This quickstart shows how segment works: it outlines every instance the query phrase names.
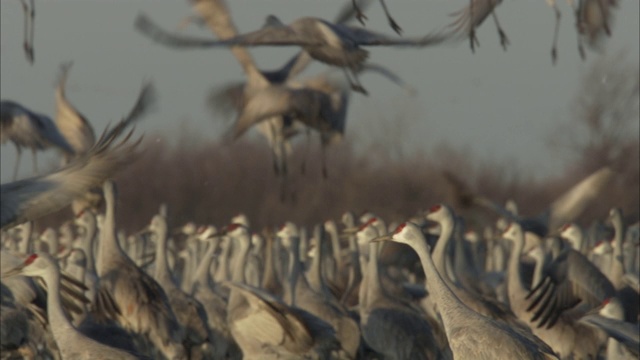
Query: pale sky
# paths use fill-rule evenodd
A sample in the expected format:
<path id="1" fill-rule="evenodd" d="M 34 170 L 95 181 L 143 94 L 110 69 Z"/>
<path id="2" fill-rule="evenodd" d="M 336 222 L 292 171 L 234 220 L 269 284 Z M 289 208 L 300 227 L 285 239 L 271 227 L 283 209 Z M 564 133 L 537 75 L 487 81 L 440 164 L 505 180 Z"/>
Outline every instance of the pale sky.
<path id="1" fill-rule="evenodd" d="M 359 144 L 380 141 L 387 134 L 395 134 L 391 140 L 406 151 L 430 151 L 443 142 L 468 148 L 479 159 L 511 160 L 539 176 L 549 176 L 561 170 L 567 159 L 548 147 L 547 141 L 559 122 L 569 118 L 581 78 L 601 55 L 590 51 L 584 63 L 578 56 L 573 14 L 565 1 L 557 1 L 563 13 L 560 35 L 558 64 L 553 67 L 549 56 L 555 15 L 544 0 L 506 0 L 497 9 L 498 17 L 512 44 L 505 53 L 501 48 L 493 22 L 490 18 L 478 31 L 480 46 L 472 55 L 467 42 L 452 46 L 421 49 L 371 49 L 370 61 L 388 66 L 419 92 L 413 97 L 376 75 L 362 77 L 363 84 L 369 91 L 370 97 L 353 94 L 346 134 Z M 1 0 L 0 53 L 1 97 L 19 102 L 35 111 L 55 116 L 54 82 L 61 62 L 73 60 L 67 91 L 68 98 L 91 121 L 98 135 L 110 121 L 115 122 L 132 107 L 143 80 L 152 78 L 159 92 L 157 111 L 137 126 L 137 133 L 160 133 L 177 140 L 182 127 L 212 139 L 219 139 L 228 121 L 214 121 L 203 103 L 210 87 L 243 78 L 241 69 L 227 49 L 178 51 L 153 43 L 133 29 L 134 19 L 139 12 L 145 12 L 167 30 L 175 30 L 183 17 L 191 13 L 187 1 L 163 0 L 36 0 L 35 65 L 28 65 L 22 50 L 23 13 L 19 0 Z M 233 18 L 240 31 L 247 32 L 261 27 L 266 16 L 273 13 L 286 23 L 304 15 L 332 19 L 345 0 L 234 0 L 229 2 Z M 452 21 L 447 15 L 467 4 L 467 0 L 401 0 L 388 2 L 391 11 L 407 36 L 425 34 Z M 615 13 L 612 37 L 606 42 L 603 55 L 625 51 L 629 62 L 637 62 L 640 51 L 639 1 L 623 0 Z M 251 50 L 260 68 L 277 68 L 296 52 L 296 47 Z M 392 35 L 379 5 L 376 1 L 368 12 L 367 28 Z M 3 144 L 1 157 L 2 183 L 11 180 L 15 159 L 14 145 Z M 20 177 L 32 176 L 31 155 L 28 150 L 22 157 Z M 50 155 L 38 157 L 41 173 L 58 162 Z M 208 30 L 192 26 L 184 33 L 202 36 L 212 36 Z M 326 66 L 315 64 L 303 76 L 324 71 Z M 406 119 L 395 123 L 399 111 Z"/>

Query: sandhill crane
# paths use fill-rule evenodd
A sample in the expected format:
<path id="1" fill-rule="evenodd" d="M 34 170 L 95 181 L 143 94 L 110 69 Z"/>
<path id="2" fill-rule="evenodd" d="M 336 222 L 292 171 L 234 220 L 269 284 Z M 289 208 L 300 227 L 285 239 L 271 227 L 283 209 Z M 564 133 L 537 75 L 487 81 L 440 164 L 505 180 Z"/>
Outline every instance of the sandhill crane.
<path id="1" fill-rule="evenodd" d="M 530 334 L 524 333 L 503 323 L 492 320 L 473 311 L 458 299 L 443 279 L 431 258 L 429 246 L 420 228 L 415 224 L 407 222 L 399 225 L 393 233 L 372 239 L 374 242 L 379 241 L 391 240 L 411 246 L 418 255 L 426 276 L 428 286 L 429 296 L 433 296 L 438 307 L 454 359 L 559 359 L 553 352 L 551 348 Z"/>
<path id="2" fill-rule="evenodd" d="M 621 303 L 615 298 L 607 298 L 598 308 L 598 312 L 586 315 L 580 318 L 580 322 L 595 326 L 605 331 L 609 337 L 607 342 L 606 359 L 621 360 L 626 360 L 637 359 L 640 354 L 640 330 L 636 323 L 630 323 L 624 322 L 624 310 Z"/>
<path id="3" fill-rule="evenodd" d="M 305 17 L 296 20 L 289 25 L 284 24 L 272 14 L 267 17 L 265 26 L 259 30 L 224 40 L 215 40 L 199 39 L 171 34 L 162 29 L 143 13 L 136 18 L 135 26 L 142 33 L 157 42 L 176 48 L 248 46 L 300 46 L 314 59 L 327 64 L 343 68 L 353 90 L 367 94 L 359 81 L 356 72 L 365 63 L 369 52 L 361 47 L 366 46 L 423 47 L 438 45 L 446 41 L 449 37 L 439 34 L 429 34 L 425 36 L 414 38 L 394 38 L 359 28 L 341 24 L 335 24 L 319 18 Z"/>
<path id="4" fill-rule="evenodd" d="M 332 351 L 337 349 L 337 343 L 333 329 L 327 324 L 300 309 L 289 307 L 273 296 L 261 290 L 244 284 L 244 266 L 250 245 L 248 230 L 240 224 L 231 224 L 224 228 L 221 233 L 229 236 L 237 245 L 238 256 L 235 261 L 232 278 L 233 282 L 229 284 L 231 288 L 228 306 L 228 321 L 232 334 L 242 351 L 244 357 L 277 358 L 281 356 L 302 358 L 316 354 L 327 357 Z"/>
<path id="5" fill-rule="evenodd" d="M 146 336 L 157 349 L 168 359 L 185 359 L 185 350 L 182 344 L 184 337 L 184 329 L 180 326 L 170 305 L 166 294 L 158 283 L 138 267 L 122 250 L 117 240 L 115 232 L 115 214 L 116 210 L 115 185 L 110 181 L 106 181 L 103 186 L 106 208 L 104 224 L 101 230 L 97 262 L 97 272 L 100 277 L 100 286 L 98 298 L 111 298 L 115 309 L 107 316 L 114 317 L 116 321 L 126 329 Z"/>
<path id="6" fill-rule="evenodd" d="M 552 229 L 556 229 L 580 216 L 589 204 L 593 202 L 615 175 L 614 171 L 610 167 L 606 166 L 593 172 L 559 196 L 543 211 L 535 217 L 528 218 L 511 212 L 488 198 L 472 192 L 462 180 L 450 172 L 445 172 L 444 177 L 452 188 L 458 204 L 463 207 L 478 206 L 493 212 L 503 217 L 509 221 L 518 221 L 524 229 L 532 232 L 539 236 L 544 236 Z"/>
<path id="7" fill-rule="evenodd" d="M 49 255 L 45 253 L 37 253 L 29 256 L 23 264 L 3 274 L 4 278 L 17 274 L 41 277 L 47 285 L 47 313 L 52 332 L 63 359 L 137 359 L 139 358 L 125 351 L 102 344 L 83 335 L 74 327 L 64 313 L 60 296 L 60 272 L 56 261 Z"/>
<path id="8" fill-rule="evenodd" d="M 369 260 L 366 266 L 366 276 L 360 291 L 360 301 L 359 305 L 363 338 L 370 347 L 385 357 L 396 359 L 433 359 L 441 356 L 439 347 L 434 338 L 431 327 L 418 311 L 386 293 L 380 281 L 378 270 L 378 255 L 380 243 L 370 241 L 380 234 L 373 224 L 378 219 L 372 218 L 360 227 L 356 235 L 359 241 L 370 243 Z"/>
<path id="9" fill-rule="evenodd" d="M 495 320 L 504 322 L 512 327 L 518 327 L 522 331 L 526 331 L 526 326 L 520 322 L 514 314 L 503 304 L 494 299 L 485 297 L 466 289 L 459 284 L 456 278 L 457 274 L 452 274 L 447 272 L 446 260 L 447 246 L 452 236 L 454 228 L 454 217 L 453 210 L 444 204 L 439 204 L 431 207 L 426 216 L 426 220 L 436 221 L 441 227 L 440 234 L 432 256 L 440 275 L 447 286 L 456 296 L 461 301 L 468 307 L 477 313 Z"/>
<path id="10" fill-rule="evenodd" d="M 203 353 L 211 350 L 209 340 L 210 336 L 207 324 L 207 316 L 202 304 L 197 300 L 180 289 L 176 284 L 173 278 L 167 262 L 168 255 L 167 251 L 168 231 L 166 218 L 161 215 L 154 215 L 148 228 L 155 236 L 156 244 L 155 271 L 154 278 L 162 287 L 165 292 L 178 321 L 185 329 L 186 334 L 184 344 L 186 349 L 190 354 L 194 354 L 199 351 Z"/>
<path id="11" fill-rule="evenodd" d="M 111 146 L 127 125 L 125 120 L 111 130 L 105 132 L 90 152 L 57 171 L 50 174 L 0 185 L 0 196 L 2 200 L 0 207 L 0 228 L 9 227 L 29 220 L 33 220 L 67 206 L 79 196 L 83 195 L 91 188 L 99 184 L 120 169 L 131 162 L 135 155 L 135 150 L 140 141 L 131 144 L 127 143 L 131 133 L 121 142 Z"/>
<path id="12" fill-rule="evenodd" d="M 527 300 L 527 296 L 530 292 L 525 286 L 522 280 L 520 259 L 524 246 L 524 236 L 522 228 L 518 222 L 512 222 L 504 232 L 503 237 L 513 243 L 509 260 L 508 269 L 507 287 L 510 306 L 519 319 L 529 325 L 534 334 L 550 346 L 562 358 L 574 357 L 580 359 L 594 358 L 605 341 L 604 334 L 600 331 L 589 326 L 576 322 L 576 318 L 568 314 L 561 314 L 553 319 L 555 323 L 552 327 L 539 327 L 537 322 L 532 321 L 532 315 L 529 311 L 532 302 Z M 566 294 L 567 296 L 559 296 L 565 303 L 564 298 L 575 303 L 575 296 L 565 289 L 569 288 L 567 280 L 559 293 L 549 298 L 554 299 L 559 294 Z M 543 308 L 547 307 L 551 309 L 558 308 L 554 305 L 556 300 L 550 304 L 545 300 Z M 554 286 L 547 286 L 548 294 L 554 295 Z M 571 257 L 582 256 L 573 250 L 568 250 L 573 252 Z M 552 283 L 549 279 L 543 280 L 542 284 Z M 586 295 L 586 289 L 579 292 Z M 592 299 L 601 297 L 593 295 Z M 583 276 L 589 278 L 588 273 Z"/>
<path id="13" fill-rule="evenodd" d="M 592 48 L 596 48 L 600 45 L 603 35 L 611 36 L 612 9 L 618 5 L 618 0 L 578 0 L 578 4 L 575 11 L 576 17 L 576 26 L 578 33 L 578 47 L 580 55 L 582 59 L 586 58 L 583 43 L 586 39 L 587 45 Z"/>
<path id="14" fill-rule="evenodd" d="M 360 332 L 357 322 L 350 318 L 346 310 L 327 290 L 323 280 L 321 267 L 322 259 L 322 252 L 320 239 L 314 238 L 316 253 L 310 269 L 309 275 L 313 280 L 307 279 L 302 271 L 303 266 L 299 258 L 299 236 L 297 227 L 292 222 L 286 222 L 276 234 L 282 239 L 285 246 L 289 251 L 290 259 L 289 263 L 290 271 L 290 281 L 286 287 L 285 300 L 292 305 L 307 311 L 330 324 L 334 329 L 342 350 L 342 355 L 352 359 L 356 357 L 360 341 Z M 316 289 L 312 288 L 311 281 L 317 285 Z"/>
<path id="15" fill-rule="evenodd" d="M 38 174 L 36 158 L 36 151 L 54 147 L 69 155 L 76 154 L 73 148 L 60 132 L 53 121 L 48 116 L 34 112 L 20 104 L 9 100 L 2 100 L 0 103 L 0 143 L 4 144 L 5 142 L 10 141 L 15 145 L 18 154 L 14 171 L 14 181 L 17 177 L 22 149 L 22 147 L 30 147 L 33 153 L 33 159 L 34 173 Z"/>
<path id="16" fill-rule="evenodd" d="M 215 358 L 223 358 L 227 355 L 233 359 L 239 352 L 231 335 L 227 321 L 227 300 L 214 290 L 215 285 L 211 276 L 210 268 L 215 257 L 218 243 L 221 238 L 213 236 L 216 232 L 214 227 L 208 227 L 202 227 L 202 231 L 198 231 L 197 241 L 206 242 L 210 244 L 206 251 L 193 276 L 192 293 L 195 298 L 203 305 L 207 315 L 208 324 L 211 334 L 211 341 L 214 347 L 215 354 Z"/>
<path id="17" fill-rule="evenodd" d="M 483 23 L 489 15 L 492 15 L 500 38 L 501 45 L 505 51 L 509 44 L 509 40 L 500 25 L 496 14 L 495 13 L 495 8 L 502 3 L 502 0 L 469 0 L 469 5 L 451 14 L 456 17 L 455 21 L 449 25 L 454 33 L 458 32 L 469 38 L 471 50 L 475 53 L 475 46 L 480 44 L 475 34 L 475 29 Z"/>
<path id="18" fill-rule="evenodd" d="M 66 87 L 66 83 L 72 62 L 67 62 L 60 65 L 60 74 L 58 79 L 58 83 L 56 87 L 56 105 L 57 111 L 55 120 L 59 130 L 72 147 L 77 155 L 81 155 L 87 152 L 95 143 L 95 137 L 93 128 L 84 115 L 81 114 L 67 99 L 65 93 Z M 71 160 L 67 158 L 67 161 Z"/>

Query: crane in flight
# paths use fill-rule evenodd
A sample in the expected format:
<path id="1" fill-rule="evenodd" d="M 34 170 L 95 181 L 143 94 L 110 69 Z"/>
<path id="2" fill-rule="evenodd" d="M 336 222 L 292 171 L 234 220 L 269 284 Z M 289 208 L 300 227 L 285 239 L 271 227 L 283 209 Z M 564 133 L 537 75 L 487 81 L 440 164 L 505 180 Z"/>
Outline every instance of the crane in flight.
<path id="1" fill-rule="evenodd" d="M 222 40 L 203 39 L 173 34 L 166 31 L 153 22 L 148 16 L 140 13 L 135 22 L 135 26 L 141 33 L 155 41 L 171 47 L 180 48 L 198 48 L 248 46 L 300 46 L 314 59 L 329 65 L 342 68 L 350 82 L 352 89 L 366 95 L 367 92 L 359 81 L 357 74 L 358 70 L 365 64 L 370 53 L 362 47 L 373 46 L 414 47 L 420 48 L 444 43 L 450 36 L 440 33 L 428 34 L 424 36 L 411 38 L 396 38 L 357 27 L 333 23 L 323 19 L 312 17 L 302 17 L 287 25 L 283 24 L 275 15 L 269 15 L 262 29 Z"/>
<path id="2" fill-rule="evenodd" d="M 8 100 L 2 100 L 0 103 L 0 143 L 4 144 L 5 142 L 10 141 L 14 144 L 17 150 L 17 156 L 13 179 L 16 181 L 19 167 L 22 149 L 24 147 L 32 148 L 33 156 L 34 173 L 38 174 L 36 155 L 36 151 L 43 150 L 53 147 L 58 149 L 69 156 L 76 154 L 73 148 L 60 132 L 58 128 L 51 118 L 43 114 L 37 113 L 16 102 Z"/>

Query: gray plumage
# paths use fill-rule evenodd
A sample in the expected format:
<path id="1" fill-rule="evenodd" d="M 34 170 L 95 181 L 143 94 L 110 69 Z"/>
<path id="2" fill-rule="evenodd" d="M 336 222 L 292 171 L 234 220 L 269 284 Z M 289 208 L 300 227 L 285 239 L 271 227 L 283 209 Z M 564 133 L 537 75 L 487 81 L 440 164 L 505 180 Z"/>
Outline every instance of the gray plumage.
<path id="1" fill-rule="evenodd" d="M 103 136 L 89 153 L 81 157 L 54 173 L 0 185 L 1 206 L 0 223 L 1 228 L 9 227 L 26 221 L 33 220 L 63 208 L 68 205 L 76 198 L 87 192 L 90 188 L 99 184 L 123 167 L 131 162 L 134 151 L 140 141 L 131 144 L 126 142 L 131 134 L 122 141 L 113 145 L 123 129 L 121 124 L 109 132 L 105 132 Z"/>
<path id="2" fill-rule="evenodd" d="M 300 46 L 314 59 L 327 64 L 348 69 L 354 78 L 353 89 L 365 93 L 354 72 L 363 65 L 368 57 L 368 51 L 361 47 L 369 46 L 423 47 L 441 44 L 449 37 L 441 34 L 429 34 L 423 37 L 409 38 L 395 38 L 360 28 L 341 24 L 336 24 L 319 18 L 307 17 L 300 18 L 288 25 L 283 24 L 278 18 L 272 15 L 268 16 L 264 27 L 260 30 L 223 40 L 210 40 L 176 35 L 168 33 L 155 24 L 146 16 L 141 13 L 136 20 L 135 26 L 141 32 L 155 41 L 176 48 L 244 46 Z"/>
<path id="3" fill-rule="evenodd" d="M 55 120 L 59 130 L 72 147 L 77 155 L 85 154 L 95 145 L 95 136 L 93 128 L 84 115 L 79 112 L 68 100 L 65 93 L 66 89 L 66 83 L 72 62 L 64 63 L 60 67 L 60 73 L 55 93 L 56 95 L 56 118 Z"/>
<path id="4" fill-rule="evenodd" d="M 184 339 L 184 330 L 179 324 L 171 308 L 166 294 L 158 283 L 135 264 L 124 252 L 121 248 L 116 237 L 115 222 L 115 191 L 114 184 L 110 181 L 106 181 L 103 186 L 106 205 L 106 211 L 104 223 L 100 236 L 97 264 L 97 272 L 100 277 L 100 289 L 97 297 L 111 300 L 106 302 L 98 301 L 98 303 L 108 305 L 100 307 L 100 312 L 105 312 L 126 329 L 146 336 L 155 347 L 170 359 L 184 359 L 186 355 L 182 343 Z"/>
<path id="5" fill-rule="evenodd" d="M 379 240 L 391 240 L 409 245 L 417 252 L 426 275 L 428 290 L 438 307 L 454 359 L 483 359 L 487 360 L 500 359 L 557 359 L 550 347 L 533 337 L 522 333 L 507 325 L 487 318 L 471 310 L 462 303 L 448 287 L 437 270 L 431 257 L 429 247 L 421 230 L 418 226 L 412 223 L 403 223 L 391 234 L 379 238 Z"/>
<path id="6" fill-rule="evenodd" d="M 34 171 L 37 174 L 36 151 L 43 150 L 53 147 L 69 155 L 76 154 L 73 148 L 66 140 L 50 117 L 32 111 L 17 102 L 3 99 L 0 103 L 0 143 L 11 141 L 16 147 L 18 154 L 14 171 L 14 181 L 17 177 L 17 175 L 21 153 L 23 147 L 31 148 L 33 153 Z"/>
<path id="7" fill-rule="evenodd" d="M 496 24 L 502 47 L 506 50 L 509 41 L 506 35 L 502 29 L 495 14 L 495 9 L 503 0 L 469 0 L 469 5 L 451 14 L 451 16 L 456 17 L 455 21 L 448 26 L 452 29 L 452 33 L 462 37 L 469 37 L 471 50 L 475 52 L 475 46 L 479 44 L 474 31 L 484 22 L 489 15 L 492 15 Z"/>

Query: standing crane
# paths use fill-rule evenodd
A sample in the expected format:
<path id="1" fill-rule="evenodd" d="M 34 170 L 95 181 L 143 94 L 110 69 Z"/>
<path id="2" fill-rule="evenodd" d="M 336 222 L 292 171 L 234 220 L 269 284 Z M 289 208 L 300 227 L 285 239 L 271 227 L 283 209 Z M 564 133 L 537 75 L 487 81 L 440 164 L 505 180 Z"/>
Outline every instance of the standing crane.
<path id="1" fill-rule="evenodd" d="M 47 314 L 53 335 L 60 352 L 62 359 L 109 360 L 114 359 L 132 360 L 139 358 L 123 350 L 111 347 L 86 337 L 75 328 L 64 312 L 60 295 L 60 270 L 56 261 L 49 255 L 45 253 L 35 253 L 26 258 L 23 264 L 4 273 L 3 278 L 18 274 L 43 278 L 47 288 Z"/>
<path id="2" fill-rule="evenodd" d="M 13 180 L 17 179 L 22 147 L 32 148 L 33 158 L 34 173 L 38 174 L 36 156 L 36 151 L 54 147 L 69 155 L 76 154 L 73 148 L 60 132 L 53 121 L 48 116 L 34 112 L 20 104 L 9 100 L 2 100 L 0 103 L 0 143 L 11 141 L 16 147 L 18 154 L 14 171 L 14 175 Z"/>
<path id="3" fill-rule="evenodd" d="M 108 316 L 117 321 L 123 328 L 145 336 L 167 359 L 186 359 L 185 349 L 182 344 L 185 336 L 184 329 L 180 326 L 170 305 L 166 294 L 160 285 L 133 262 L 124 252 L 121 248 L 116 237 L 115 222 L 115 187 L 112 181 L 106 181 L 103 186 L 106 208 L 104 223 L 100 233 L 100 238 L 96 268 L 100 279 L 100 287 L 98 295 L 100 299 L 111 298 L 115 309 L 108 312 Z M 105 307 L 100 307 L 102 311 L 109 310 Z"/>
<path id="4" fill-rule="evenodd" d="M 503 359 L 542 360 L 559 359 L 550 347 L 530 334 L 524 333 L 503 323 L 485 317 L 467 307 L 451 290 L 442 277 L 430 255 L 430 249 L 422 230 L 416 225 L 408 221 L 399 225 L 393 233 L 376 238 L 371 241 L 393 241 L 409 245 L 418 255 L 426 276 L 429 296 L 433 296 L 438 307 L 454 359 L 473 359 L 484 360 Z"/>

